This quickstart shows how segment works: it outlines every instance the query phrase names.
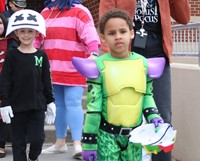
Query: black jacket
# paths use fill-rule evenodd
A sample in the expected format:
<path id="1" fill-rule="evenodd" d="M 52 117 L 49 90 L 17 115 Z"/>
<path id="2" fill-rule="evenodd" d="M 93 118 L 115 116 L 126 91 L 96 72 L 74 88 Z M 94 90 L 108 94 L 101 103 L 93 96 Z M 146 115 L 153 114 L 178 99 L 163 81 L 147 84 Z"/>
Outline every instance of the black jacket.
<path id="1" fill-rule="evenodd" d="M 37 52 L 33 53 L 23 53 L 16 49 L 8 51 L 6 56 L 1 75 L 0 86 L 1 84 L 1 94 L 0 94 L 2 102 L 1 107 L 11 106 L 14 112 L 20 112 L 29 110 L 46 109 L 48 104 L 54 101 L 52 90 L 52 84 L 51 80 L 50 67 L 48 59 L 46 53 L 41 50 L 37 50 Z"/>

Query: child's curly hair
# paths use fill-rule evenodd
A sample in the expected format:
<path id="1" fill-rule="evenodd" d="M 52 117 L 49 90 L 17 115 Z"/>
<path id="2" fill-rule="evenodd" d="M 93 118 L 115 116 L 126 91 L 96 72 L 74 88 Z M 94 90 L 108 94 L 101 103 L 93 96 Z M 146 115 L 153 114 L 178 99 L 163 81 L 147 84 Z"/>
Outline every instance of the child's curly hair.
<path id="1" fill-rule="evenodd" d="M 103 15 L 99 22 L 99 32 L 102 34 L 104 34 L 105 24 L 106 26 L 107 21 L 111 19 L 112 18 L 120 18 L 125 20 L 128 25 L 131 31 L 133 28 L 133 22 L 129 14 L 125 11 L 118 9 L 113 9 L 111 10 L 110 10 Z"/>

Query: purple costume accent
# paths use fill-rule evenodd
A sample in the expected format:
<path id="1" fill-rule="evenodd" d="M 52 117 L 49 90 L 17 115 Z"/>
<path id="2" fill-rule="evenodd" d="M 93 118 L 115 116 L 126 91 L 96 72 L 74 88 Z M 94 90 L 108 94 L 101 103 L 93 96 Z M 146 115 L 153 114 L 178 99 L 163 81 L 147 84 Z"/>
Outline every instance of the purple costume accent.
<path id="1" fill-rule="evenodd" d="M 146 59 L 148 60 L 148 76 L 151 78 L 158 78 L 162 75 L 165 65 L 165 58 L 163 57 L 159 57 L 157 58 L 150 58 Z"/>
<path id="2" fill-rule="evenodd" d="M 158 128 L 159 124 L 163 124 L 164 122 L 165 121 L 161 118 L 154 118 L 150 120 L 150 123 L 153 123 L 156 128 L 157 126 Z"/>
<path id="3" fill-rule="evenodd" d="M 94 60 L 90 59 L 86 59 L 77 57 L 73 57 L 72 59 L 72 63 L 80 74 L 82 74 L 84 77 L 92 79 L 97 78 L 99 75 L 100 74 L 98 69 Z M 148 61 L 148 76 L 152 78 L 159 78 L 162 74 L 164 69 L 165 63 L 165 58 L 161 57 L 157 58 L 149 58 Z"/>
<path id="4" fill-rule="evenodd" d="M 97 78 L 99 75 L 100 74 L 96 64 L 94 60 L 90 59 L 86 59 L 77 57 L 73 57 L 72 59 L 72 63 L 80 74 L 82 74 L 84 77 L 92 79 Z"/>

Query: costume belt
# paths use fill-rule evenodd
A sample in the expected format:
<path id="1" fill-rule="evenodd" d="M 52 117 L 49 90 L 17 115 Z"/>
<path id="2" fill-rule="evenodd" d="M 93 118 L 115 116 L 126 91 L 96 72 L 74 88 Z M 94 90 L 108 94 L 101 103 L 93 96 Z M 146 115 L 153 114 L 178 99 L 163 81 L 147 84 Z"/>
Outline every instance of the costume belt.
<path id="1" fill-rule="evenodd" d="M 100 129 L 108 133 L 116 135 L 114 134 L 116 134 L 124 136 L 129 136 L 130 132 L 135 128 L 141 125 L 142 123 L 137 126 L 133 127 L 126 127 L 118 126 L 108 123 L 103 117 L 102 115 L 101 120 Z"/>

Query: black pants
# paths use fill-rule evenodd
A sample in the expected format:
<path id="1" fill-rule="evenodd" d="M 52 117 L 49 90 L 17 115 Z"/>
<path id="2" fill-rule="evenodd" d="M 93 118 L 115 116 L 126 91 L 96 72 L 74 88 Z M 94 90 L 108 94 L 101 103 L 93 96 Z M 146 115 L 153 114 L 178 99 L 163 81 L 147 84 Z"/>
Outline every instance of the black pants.
<path id="1" fill-rule="evenodd" d="M 40 154 L 41 153 L 42 147 L 44 140 L 44 119 L 45 115 L 44 110 L 31 110 L 33 111 L 20 112 L 14 113 L 14 117 L 13 117 L 11 122 L 12 128 L 12 132 L 13 138 L 12 142 L 13 142 L 12 146 L 13 152 L 13 161 L 27 161 L 27 153 L 26 155 L 27 142 L 31 143 L 30 144 L 28 157 L 32 160 L 36 160 Z"/>
<path id="2" fill-rule="evenodd" d="M 156 104 L 160 114 L 161 114 L 161 116 L 164 120 L 164 122 L 169 123 L 171 123 L 172 112 L 171 109 L 171 70 L 169 64 L 167 60 L 162 76 L 160 78 L 156 79 L 154 79 L 153 86 L 153 93 L 155 101 Z M 162 43 L 162 35 L 157 35 L 150 33 L 148 36 L 147 40 L 146 49 L 134 48 L 133 46 L 131 50 L 142 55 L 146 57 L 146 58 L 153 57 L 158 57 L 163 56 L 165 55 L 163 50 Z M 166 153 L 162 151 L 163 152 L 160 152 L 156 155 L 152 155 L 152 161 L 171 161 L 171 153 Z"/>
<path id="3" fill-rule="evenodd" d="M 3 148 L 4 150 L 6 142 L 11 142 L 11 125 L 9 124 L 4 123 L 1 119 L 0 122 L 0 148 Z"/>

